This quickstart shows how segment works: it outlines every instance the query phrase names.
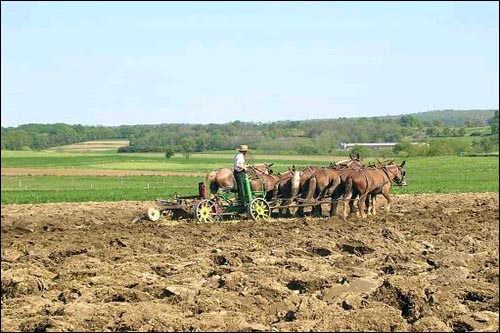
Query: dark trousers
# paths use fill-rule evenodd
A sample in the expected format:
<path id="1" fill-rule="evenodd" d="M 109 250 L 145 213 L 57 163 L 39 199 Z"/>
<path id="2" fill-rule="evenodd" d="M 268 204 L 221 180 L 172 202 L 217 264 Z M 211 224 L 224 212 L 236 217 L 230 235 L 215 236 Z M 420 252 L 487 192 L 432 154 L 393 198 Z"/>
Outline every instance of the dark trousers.
<path id="1" fill-rule="evenodd" d="M 244 171 L 238 171 L 234 170 L 233 173 L 234 176 L 236 181 L 238 191 L 238 195 L 240 200 L 242 203 L 245 202 L 245 194 L 244 185 L 246 174 L 246 172 Z"/>

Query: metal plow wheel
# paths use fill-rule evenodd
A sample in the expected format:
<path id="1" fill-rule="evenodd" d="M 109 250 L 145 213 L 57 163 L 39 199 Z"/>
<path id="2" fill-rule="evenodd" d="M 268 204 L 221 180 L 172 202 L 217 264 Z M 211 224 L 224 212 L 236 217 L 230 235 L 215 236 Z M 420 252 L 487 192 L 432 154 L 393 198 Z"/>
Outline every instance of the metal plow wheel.
<path id="1" fill-rule="evenodd" d="M 248 207 L 249 213 L 249 214 L 253 220 L 264 220 L 270 217 L 270 211 L 271 213 L 270 207 L 268 203 L 265 199 L 261 198 L 254 198 L 250 203 Z"/>
<path id="2" fill-rule="evenodd" d="M 198 202 L 195 207 L 194 212 L 195 217 L 198 222 L 202 222 L 207 223 L 213 222 L 218 219 L 217 208 L 217 207 L 216 203 L 212 201 L 207 199 L 203 199 Z"/>
<path id="3" fill-rule="evenodd" d="M 154 222 L 158 221 L 161 215 L 160 210 L 154 207 L 149 207 L 147 210 L 147 218 L 152 221 Z"/>

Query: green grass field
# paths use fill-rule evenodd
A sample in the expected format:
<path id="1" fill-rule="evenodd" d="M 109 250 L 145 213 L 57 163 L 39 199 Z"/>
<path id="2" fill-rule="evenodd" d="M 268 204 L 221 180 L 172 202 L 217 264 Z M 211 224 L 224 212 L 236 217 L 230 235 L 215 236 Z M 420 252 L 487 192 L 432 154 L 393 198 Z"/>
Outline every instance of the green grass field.
<path id="1" fill-rule="evenodd" d="M 91 176 L 2 176 L 2 204 L 8 204 L 62 202 L 112 201 L 135 200 L 142 201 L 168 197 L 176 195 L 193 195 L 197 193 L 197 184 L 202 178 L 183 176 L 170 176 L 166 177 L 156 176 L 131 176 L 121 177 Z"/>
<path id="2" fill-rule="evenodd" d="M 105 201 L 142 200 L 147 201 L 174 195 L 196 195 L 198 183 L 203 181 L 203 175 L 210 170 L 222 167 L 231 167 L 234 152 L 220 153 L 192 154 L 189 160 L 179 155 L 168 159 L 161 153 L 128 154 L 106 153 L 32 152 L 1 151 L 1 168 L 80 169 L 117 170 L 187 171 L 200 173 L 200 177 L 180 176 L 38 176 L 31 175 L 21 176 L 2 176 L 1 197 L 2 204 L 27 203 Z M 418 157 L 406 158 L 407 187 L 393 187 L 392 193 L 399 194 L 479 192 L 498 192 L 499 171 L 498 156 L 469 157 L 448 156 L 444 157 Z M 316 156 L 312 157 L 300 156 L 256 155 L 251 158 L 250 163 L 274 163 L 273 170 L 277 172 L 283 172 L 293 165 L 299 168 L 309 165 L 327 166 L 331 162 L 338 161 L 347 157 Z M 364 163 L 373 162 L 373 159 L 366 158 Z M 401 163 L 403 159 L 396 159 L 396 163 Z"/>

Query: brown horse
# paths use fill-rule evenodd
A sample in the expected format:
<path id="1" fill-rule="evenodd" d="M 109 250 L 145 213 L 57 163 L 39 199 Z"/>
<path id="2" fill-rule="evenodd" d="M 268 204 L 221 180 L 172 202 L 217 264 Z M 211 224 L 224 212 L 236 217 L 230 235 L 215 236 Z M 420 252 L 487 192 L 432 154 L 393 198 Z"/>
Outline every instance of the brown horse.
<path id="1" fill-rule="evenodd" d="M 228 168 L 220 168 L 209 172 L 205 177 L 205 182 L 206 186 L 210 189 L 210 197 L 214 196 L 220 188 L 225 188 L 230 189 L 235 192 L 237 192 L 237 184 L 234 177 L 232 169 Z M 272 170 L 271 168 L 274 163 L 268 164 L 264 163 L 252 166 L 250 165 L 247 172 L 249 176 L 253 178 L 259 174 L 271 174 Z M 260 181 L 252 181 L 251 186 L 252 190 L 260 190 L 261 186 Z"/>
<path id="2" fill-rule="evenodd" d="M 283 214 L 286 210 L 289 215 L 290 211 L 289 207 L 293 202 L 299 190 L 299 184 L 301 172 L 294 167 L 283 173 L 273 174 L 269 174 L 256 170 L 257 176 L 262 183 L 266 193 L 265 198 L 268 202 L 271 202 L 271 207 L 276 206 L 280 206 L 280 214 Z"/>
<path id="3" fill-rule="evenodd" d="M 358 154 L 356 157 L 349 155 L 350 159 L 334 163 L 331 163 L 329 167 L 308 166 L 303 169 L 300 184 L 301 189 L 300 191 L 302 199 L 306 202 L 313 200 L 322 200 L 328 197 L 332 198 L 341 182 L 340 174 L 341 170 L 350 169 L 359 169 L 364 167 Z M 314 205 L 311 214 L 322 216 L 322 210 L 321 203 L 317 205 Z M 304 207 L 299 207 L 297 213 L 300 217 L 304 215 Z M 330 209 L 330 215 L 332 215 L 332 209 Z"/>
<path id="4" fill-rule="evenodd" d="M 356 156 L 349 154 L 349 159 L 331 163 L 330 166 L 333 167 L 338 170 L 349 169 L 360 169 L 364 167 L 364 165 L 358 153 Z"/>
<path id="5" fill-rule="evenodd" d="M 296 170 L 294 166 L 292 169 L 285 173 L 281 175 L 279 180 L 277 190 L 273 191 L 273 195 L 269 200 L 275 201 L 277 197 L 280 201 L 280 207 L 288 207 L 285 209 L 280 209 L 280 214 L 282 214 L 286 211 L 287 216 L 291 216 L 291 212 L 289 207 L 295 200 L 298 194 L 300 188 L 300 184 L 301 170 Z"/>
<path id="6" fill-rule="evenodd" d="M 392 200 L 390 196 L 390 191 L 393 181 L 400 186 L 406 186 L 405 177 L 406 173 L 403 169 L 405 162 L 398 166 L 391 161 L 391 163 L 377 167 L 367 168 L 354 171 L 348 173 L 345 185 L 343 216 L 347 218 L 348 205 L 352 207 L 352 203 L 357 194 L 359 194 L 357 215 L 365 218 L 367 214 L 363 206 L 369 203 L 368 197 L 372 197 L 373 201 L 372 206 L 376 203 L 375 195 L 382 194 L 387 200 L 386 212 L 390 211 Z M 372 207 L 372 213 L 375 212 L 375 207 Z"/>
<path id="7" fill-rule="evenodd" d="M 346 190 L 346 186 L 347 182 L 351 180 L 351 177 L 359 174 L 361 169 L 346 169 L 341 171 L 340 175 L 341 181 L 341 185 L 337 189 L 333 196 L 332 195 L 331 215 L 336 215 L 337 205 L 341 201 L 345 204 L 346 200 L 348 202 L 350 210 L 351 215 L 355 210 L 355 201 L 359 194 L 356 190 L 351 188 L 352 190 L 348 192 Z M 367 196 L 365 200 L 366 209 L 368 210 L 370 206 L 370 196 Z M 372 169 L 376 167 L 371 164 L 364 168 Z M 377 166 L 381 166 L 380 161 Z"/>
<path id="8" fill-rule="evenodd" d="M 336 188 L 340 184 L 339 171 L 333 166 L 328 167 L 308 166 L 302 170 L 302 175 L 300 181 L 301 186 L 300 191 L 303 203 L 309 203 L 313 200 L 322 200 L 331 190 Z M 314 205 L 311 214 L 312 216 L 322 215 L 321 204 Z M 304 207 L 299 207 L 297 211 L 297 215 L 304 216 Z"/>
<path id="9" fill-rule="evenodd" d="M 350 167 L 341 169 L 339 172 L 340 182 L 339 186 L 335 188 L 331 197 L 331 202 L 330 215 L 331 217 L 336 215 L 337 208 L 338 202 L 346 200 L 345 191 L 347 181 L 352 174 L 357 174 L 360 170 L 366 167 L 361 163 L 357 165 L 351 165 Z M 354 200 L 349 200 L 350 212 L 354 212 Z M 356 197 L 358 193 L 353 193 L 352 196 Z M 372 168 L 370 165 L 368 168 Z M 340 198 L 343 197 L 343 199 Z"/>

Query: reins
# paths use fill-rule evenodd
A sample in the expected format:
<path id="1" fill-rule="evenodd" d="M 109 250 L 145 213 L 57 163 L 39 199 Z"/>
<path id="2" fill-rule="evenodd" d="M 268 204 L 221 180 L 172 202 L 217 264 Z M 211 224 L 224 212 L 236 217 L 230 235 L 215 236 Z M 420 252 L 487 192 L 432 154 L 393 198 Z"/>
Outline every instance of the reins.
<path id="1" fill-rule="evenodd" d="M 267 174 L 263 171 L 260 170 L 252 165 L 248 165 L 249 168 L 256 173 L 259 173 L 263 175 L 269 175 Z"/>
<path id="2" fill-rule="evenodd" d="M 387 166 L 383 166 L 385 167 L 381 168 L 385 171 L 384 172 L 387 176 L 389 180 L 389 182 L 393 181 L 396 177 L 398 175 L 394 173 L 387 168 Z M 398 169 L 399 172 L 399 167 L 396 166 Z M 392 178 L 390 177 L 393 176 Z M 389 174 L 390 172 L 390 176 Z"/>

